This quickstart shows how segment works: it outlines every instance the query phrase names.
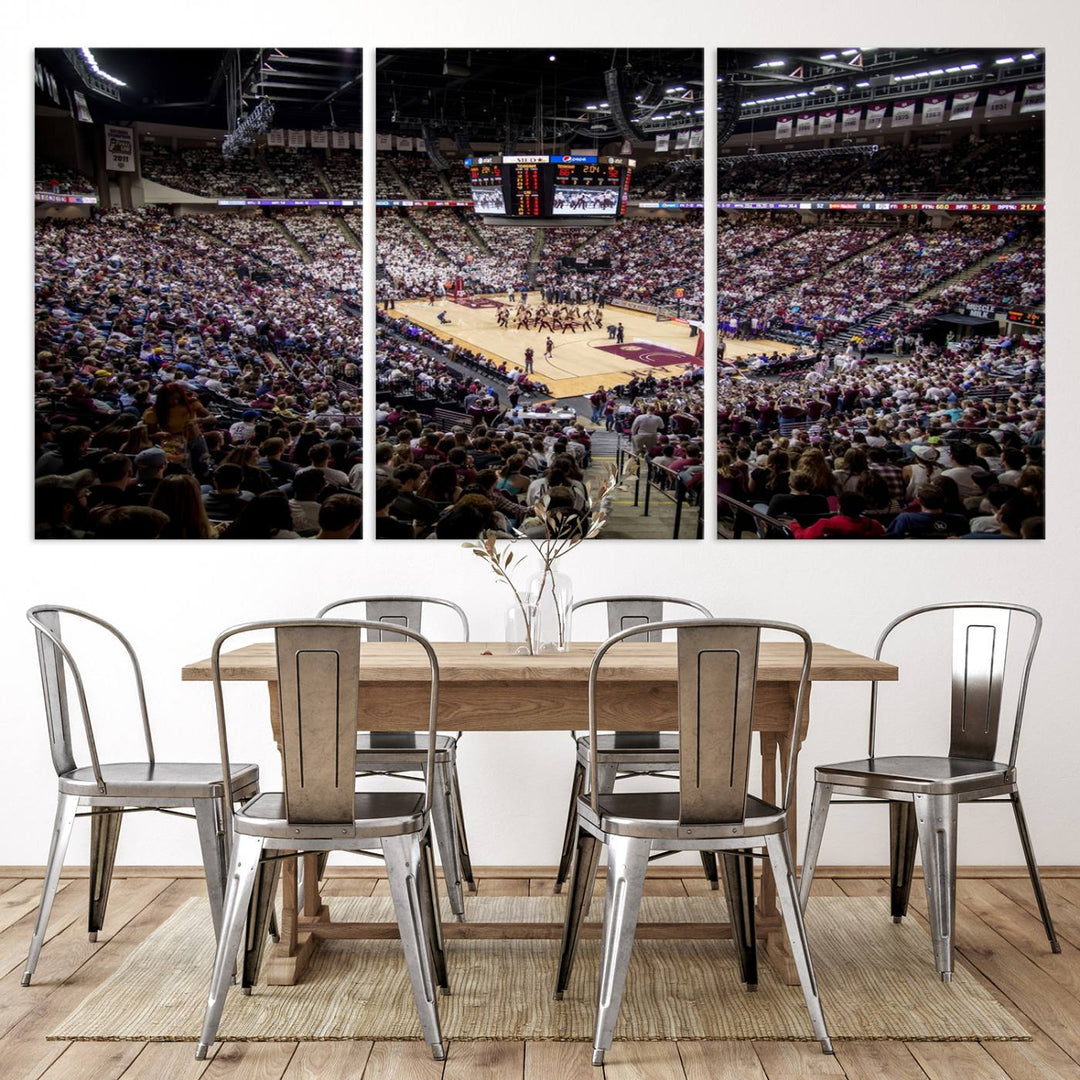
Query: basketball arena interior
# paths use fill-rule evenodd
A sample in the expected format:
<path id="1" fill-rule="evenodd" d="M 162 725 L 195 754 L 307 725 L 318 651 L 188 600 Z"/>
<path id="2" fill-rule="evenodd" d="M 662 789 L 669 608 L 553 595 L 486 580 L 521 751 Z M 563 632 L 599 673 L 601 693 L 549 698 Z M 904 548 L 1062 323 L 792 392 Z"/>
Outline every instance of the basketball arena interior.
<path id="1" fill-rule="evenodd" d="M 546 536 L 555 516 L 579 531 L 603 517 L 599 538 L 698 539 L 716 475 L 717 535 L 725 539 L 862 538 L 1039 538 L 1044 530 L 1044 55 L 1042 49 L 855 49 L 720 50 L 717 61 L 717 158 L 706 163 L 706 83 L 701 49 L 380 49 L 374 55 L 375 130 L 363 133 L 362 49 L 38 50 L 36 57 L 35 287 L 36 536 L 62 538 L 358 538 L 362 535 L 365 403 L 373 418 L 375 539 L 473 539 L 484 534 Z M 374 397 L 364 403 L 364 194 L 375 201 L 373 276 Z M 717 307 L 705 303 L 706 176 L 716 181 Z M 706 399 L 717 379 L 716 444 L 706 437 Z M 374 191 L 364 193 L 364 155 L 374 157 Z M 705 333 L 717 327 L 719 347 L 706 364 Z"/>

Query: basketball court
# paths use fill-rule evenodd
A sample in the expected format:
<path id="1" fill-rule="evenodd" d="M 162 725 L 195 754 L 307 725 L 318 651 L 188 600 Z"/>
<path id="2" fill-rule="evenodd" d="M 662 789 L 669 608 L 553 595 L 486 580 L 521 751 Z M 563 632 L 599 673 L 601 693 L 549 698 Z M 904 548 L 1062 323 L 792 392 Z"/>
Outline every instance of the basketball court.
<path id="1" fill-rule="evenodd" d="M 666 377 L 683 373 L 689 365 L 700 364 L 693 354 L 699 339 L 690 337 L 690 327 L 674 320 L 658 322 L 654 315 L 609 305 L 603 309 L 604 329 L 570 333 L 508 329 L 497 325 L 497 313 L 507 298 L 503 296 L 467 297 L 460 302 L 446 296 L 433 306 L 425 299 L 399 301 L 394 311 L 445 339 L 523 370 L 525 348 L 534 349 L 534 376 L 549 386 L 552 397 L 559 399 L 589 395 L 601 385 L 610 386 L 628 381 L 633 374 Z M 621 346 L 608 337 L 605 327 L 622 322 L 625 336 Z M 544 359 L 545 342 L 549 335 L 554 343 L 552 360 Z M 448 325 L 439 324 L 438 312 L 445 311 Z M 530 293 L 530 304 L 535 308 L 539 293 Z"/>

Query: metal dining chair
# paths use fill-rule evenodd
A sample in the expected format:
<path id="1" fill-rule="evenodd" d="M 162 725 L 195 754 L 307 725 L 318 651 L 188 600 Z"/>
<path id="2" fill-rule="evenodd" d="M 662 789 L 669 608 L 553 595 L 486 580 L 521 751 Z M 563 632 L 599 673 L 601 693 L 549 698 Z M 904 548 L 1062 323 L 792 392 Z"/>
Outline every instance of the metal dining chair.
<path id="1" fill-rule="evenodd" d="M 228 733 L 221 675 L 221 650 L 236 635 L 272 629 L 276 647 L 284 792 L 263 793 L 233 813 L 234 834 L 224 912 L 207 1006 L 196 1058 L 203 1061 L 215 1038 L 247 920 L 241 987 L 248 994 L 257 979 L 265 943 L 264 928 L 272 905 L 281 858 L 339 850 L 362 852 L 377 846 L 384 858 L 406 963 L 423 1035 L 437 1061 L 445 1059 L 434 987 L 449 991 L 438 913 L 437 889 L 430 843 L 430 813 L 439 688 L 438 660 L 428 640 L 403 626 L 400 637 L 414 641 L 426 652 L 431 674 L 424 792 L 356 792 L 353 761 L 357 715 L 363 716 L 359 684 L 362 661 L 361 631 L 378 631 L 378 622 L 317 619 L 247 623 L 226 630 L 214 641 L 211 662 L 223 770 L 229 775 Z"/>
<path id="2" fill-rule="evenodd" d="M 89 904 L 88 931 L 92 943 L 103 928 L 123 814 L 151 810 L 191 818 L 182 809 L 194 810 L 215 933 L 221 928 L 229 838 L 223 808 L 226 788 L 233 799 L 243 802 L 259 794 L 259 770 L 256 764 L 235 764 L 225 785 L 219 763 L 161 762 L 156 760 L 142 674 L 137 655 L 126 637 L 103 619 L 82 610 L 58 605 L 37 605 L 26 613 L 35 633 L 52 759 L 58 780 L 57 806 L 41 899 L 21 986 L 29 985 L 38 962 L 75 817 L 90 816 Z M 147 760 L 112 763 L 100 760 L 83 677 L 71 650 L 62 637 L 61 615 L 66 626 L 74 618 L 101 627 L 122 645 L 130 660 L 141 718 Z M 68 674 L 72 680 L 82 719 L 90 765 L 78 765 L 72 736 L 68 694 Z"/>
<path id="3" fill-rule="evenodd" d="M 805 910 L 833 795 L 856 796 L 837 801 L 836 805 L 888 802 L 890 813 L 890 899 L 892 920 L 898 923 L 907 914 L 916 850 L 920 846 L 936 968 L 944 982 L 952 977 L 956 887 L 956 840 L 959 803 L 1011 802 L 1034 893 L 1052 952 L 1060 952 L 1022 807 L 1016 773 L 1016 761 L 1029 676 L 1041 630 L 1042 616 L 1032 607 L 989 601 L 925 606 L 901 615 L 884 628 L 873 653 L 878 660 L 892 632 L 909 620 L 933 612 L 953 613 L 950 745 L 946 756 L 879 756 L 876 752 L 878 683 L 871 684 L 868 758 L 817 767 L 800 888 L 800 904 Z M 1008 762 L 996 761 L 1008 641 L 1014 613 L 1030 618 L 1026 655 L 1021 668 Z"/>
<path id="4" fill-rule="evenodd" d="M 602 1065 L 618 1020 L 648 865 L 653 850 L 705 851 L 719 855 L 724 877 L 724 889 L 741 976 L 749 991 L 757 988 L 757 963 L 753 895 L 753 857 L 763 847 L 776 884 L 777 899 L 815 1036 L 825 1053 L 832 1053 L 799 904 L 788 835 L 788 817 L 797 744 L 795 732 L 806 696 L 812 657 L 812 642 L 804 630 L 793 624 L 709 619 L 646 624 L 647 631 L 677 631 L 680 759 L 678 792 L 603 793 L 599 784 L 600 755 L 589 751 L 590 790 L 576 799 L 576 858 L 570 888 L 554 998 L 561 999 L 567 987 L 597 871 L 602 844 L 607 846 L 607 872 L 593 1065 Z M 802 644 L 801 670 L 791 721 L 790 753 L 782 806 L 774 806 L 748 794 L 753 708 L 761 630 L 780 631 L 798 638 Z M 638 632 L 629 628 L 608 638 L 597 650 L 590 669 L 588 695 L 591 748 L 597 745 L 597 689 L 602 662 L 609 649 Z"/>
<path id="5" fill-rule="evenodd" d="M 647 775 L 677 779 L 679 748 L 678 736 L 673 732 L 644 732 L 618 732 L 600 736 L 597 747 L 599 791 L 604 794 L 612 792 L 617 780 L 633 776 Z M 659 596 L 602 596 L 573 603 L 572 612 L 600 604 L 606 605 L 608 637 L 635 626 L 660 622 L 664 617 L 665 605 L 689 608 L 710 619 L 713 615 L 707 608 L 693 600 Z M 554 888 L 559 893 L 570 873 L 575 849 L 577 799 L 585 792 L 591 739 L 571 731 L 576 746 L 576 758 L 563 843 Z M 714 890 L 719 888 L 717 861 L 711 852 L 701 851 L 701 860 L 706 877 Z M 647 641 L 661 641 L 660 631 L 649 631 L 641 634 Z"/>
<path id="6" fill-rule="evenodd" d="M 442 864 L 447 893 L 451 909 L 460 922 L 465 918 L 463 881 L 473 893 L 476 888 L 469 851 L 461 800 L 456 758 L 457 743 L 463 733 L 436 735 L 434 777 L 432 791 L 432 822 Z M 362 732 L 356 737 L 356 777 L 385 775 L 422 783 L 427 751 L 427 733 L 393 732 Z M 469 623 L 465 613 L 456 603 L 438 598 L 414 596 L 372 596 L 343 599 L 325 606 L 318 613 L 319 618 L 349 605 L 363 605 L 366 619 L 380 626 L 368 632 L 368 641 L 405 640 L 395 629 L 403 626 L 421 633 L 424 605 L 437 605 L 453 611 L 460 622 L 464 642 L 469 642 Z"/>

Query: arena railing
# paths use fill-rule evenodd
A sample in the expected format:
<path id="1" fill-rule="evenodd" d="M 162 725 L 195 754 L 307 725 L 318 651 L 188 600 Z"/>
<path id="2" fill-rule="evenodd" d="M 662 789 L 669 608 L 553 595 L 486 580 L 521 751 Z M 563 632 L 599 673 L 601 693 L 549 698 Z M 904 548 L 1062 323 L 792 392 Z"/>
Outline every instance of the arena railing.
<path id="1" fill-rule="evenodd" d="M 747 517 L 753 520 L 758 539 L 792 539 L 793 534 L 790 528 L 782 521 L 758 510 L 752 506 L 733 497 L 718 493 L 718 532 L 725 539 L 743 539 L 740 518 Z M 726 508 L 732 509 L 730 532 L 724 532 L 724 521 L 719 512 Z"/>
<path id="2" fill-rule="evenodd" d="M 699 512 L 695 535 L 700 539 L 703 529 L 701 514 L 700 499 L 694 499 L 693 492 L 680 478 L 677 472 L 664 466 L 660 466 L 641 456 L 626 450 L 623 454 L 623 461 L 634 456 L 638 464 L 633 507 L 643 506 L 642 517 L 650 516 L 652 492 L 654 488 L 658 495 L 670 501 L 675 508 L 672 529 L 672 539 L 680 539 L 684 506 L 696 507 Z M 644 460 L 644 496 L 642 500 L 642 464 Z"/>

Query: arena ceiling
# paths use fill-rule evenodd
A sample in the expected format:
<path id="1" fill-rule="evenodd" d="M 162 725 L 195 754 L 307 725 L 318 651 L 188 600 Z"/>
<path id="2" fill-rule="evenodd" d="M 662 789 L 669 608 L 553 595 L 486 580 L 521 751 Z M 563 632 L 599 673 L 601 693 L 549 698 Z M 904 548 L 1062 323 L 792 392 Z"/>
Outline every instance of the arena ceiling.
<path id="1" fill-rule="evenodd" d="M 602 139 L 616 134 L 605 73 L 614 68 L 619 74 L 619 88 L 633 121 L 647 128 L 653 115 L 665 118 L 664 130 L 701 123 L 693 114 L 703 100 L 703 55 L 700 49 L 503 49 L 378 50 L 376 68 L 377 118 L 380 132 L 421 133 L 425 127 L 433 134 L 458 138 L 463 148 L 468 140 L 530 143 L 577 134 Z"/>
<path id="2" fill-rule="evenodd" d="M 865 102 L 915 94 L 946 93 L 959 89 L 976 89 L 1023 79 L 1037 79 L 1045 76 L 1045 50 L 1037 47 L 961 48 L 858 48 L 846 45 L 833 47 L 718 50 L 718 107 L 722 114 L 737 105 L 736 122 L 812 106 Z"/>
<path id="3" fill-rule="evenodd" d="M 335 49 L 250 48 L 246 49 L 90 49 L 100 69 L 126 84 L 107 94 L 88 88 L 72 56 L 79 50 L 39 49 L 37 55 L 70 89 L 83 91 L 95 121 L 144 121 L 225 129 L 240 96 L 248 108 L 261 96 L 274 102 L 274 126 L 360 127 L 362 114 L 361 48 Z"/>

